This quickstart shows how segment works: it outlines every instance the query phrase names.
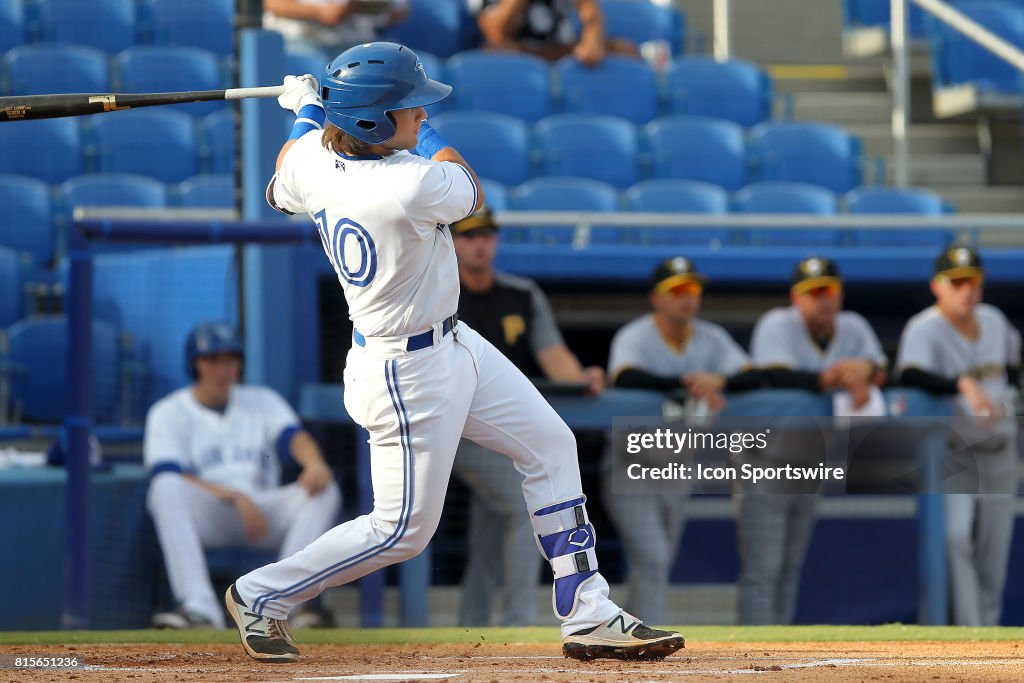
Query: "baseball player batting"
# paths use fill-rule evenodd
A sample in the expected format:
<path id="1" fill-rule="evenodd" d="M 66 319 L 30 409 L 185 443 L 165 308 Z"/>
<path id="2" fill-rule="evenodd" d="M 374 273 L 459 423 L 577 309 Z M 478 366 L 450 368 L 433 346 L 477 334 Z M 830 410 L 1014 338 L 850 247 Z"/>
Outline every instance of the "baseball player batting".
<path id="1" fill-rule="evenodd" d="M 462 436 L 510 457 L 524 477 L 523 491 L 542 555 L 550 561 L 554 576 L 553 607 L 562 624 L 563 654 L 576 658 L 659 659 L 685 646 L 681 634 L 649 628 L 608 599 L 608 584 L 598 571 L 594 529 L 589 522 L 572 432 L 519 370 L 476 332 L 456 319 L 460 283 L 449 224 L 469 215 L 484 203 L 479 181 L 465 160 L 427 124 L 424 108 L 445 98 L 453 88 L 428 78 L 415 52 L 396 43 L 369 43 L 346 50 L 327 65 L 321 84 L 310 76 L 286 77 L 281 105 L 297 113 L 295 128 L 281 151 L 267 193 L 268 202 L 284 213 L 306 213 L 317 223 L 325 250 L 344 290 L 355 332 L 344 371 L 345 408 L 368 431 L 373 463 L 374 510 L 330 530 L 295 555 L 242 576 L 227 590 L 226 603 L 247 654 L 260 661 L 291 661 L 299 655 L 285 621 L 294 608 L 332 586 L 344 584 L 380 568 L 413 557 L 424 549 L 437 528 L 458 442 Z"/>

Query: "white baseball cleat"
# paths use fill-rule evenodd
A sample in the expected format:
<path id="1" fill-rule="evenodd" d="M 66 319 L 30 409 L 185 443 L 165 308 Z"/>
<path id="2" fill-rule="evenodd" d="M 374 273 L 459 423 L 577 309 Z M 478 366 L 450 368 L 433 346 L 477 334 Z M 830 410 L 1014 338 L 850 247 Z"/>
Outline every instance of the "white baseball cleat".
<path id="1" fill-rule="evenodd" d="M 568 658 L 583 660 L 606 658 L 629 660 L 657 660 L 662 659 L 685 646 L 685 639 L 680 633 L 649 628 L 638 619 L 623 611 L 607 623 L 578 631 L 562 638 L 563 655 Z"/>
<path id="2" fill-rule="evenodd" d="M 286 620 L 277 620 L 262 616 L 250 610 L 232 584 L 227 590 L 225 597 L 227 611 L 232 618 L 238 630 L 243 648 L 253 658 L 262 662 L 290 662 L 298 659 L 299 651 L 295 646 Z"/>

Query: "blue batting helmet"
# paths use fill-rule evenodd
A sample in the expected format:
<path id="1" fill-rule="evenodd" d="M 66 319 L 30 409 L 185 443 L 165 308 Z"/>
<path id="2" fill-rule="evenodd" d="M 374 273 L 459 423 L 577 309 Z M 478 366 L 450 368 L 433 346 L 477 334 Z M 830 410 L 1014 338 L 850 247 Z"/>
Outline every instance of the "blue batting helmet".
<path id="1" fill-rule="evenodd" d="M 185 357 L 186 371 L 189 377 L 194 380 L 198 378 L 195 360 L 198 358 L 224 352 L 237 354 L 244 359 L 244 348 L 234 328 L 225 322 L 207 322 L 199 325 L 189 333 L 185 346 Z"/>
<path id="2" fill-rule="evenodd" d="M 366 143 L 377 144 L 385 142 L 395 135 L 395 125 L 388 112 L 433 104 L 445 98 L 452 90 L 451 86 L 429 79 L 416 54 L 405 46 L 388 42 L 374 42 L 353 47 L 345 51 L 328 63 L 320 83 L 322 100 L 328 121 L 346 133 Z"/>

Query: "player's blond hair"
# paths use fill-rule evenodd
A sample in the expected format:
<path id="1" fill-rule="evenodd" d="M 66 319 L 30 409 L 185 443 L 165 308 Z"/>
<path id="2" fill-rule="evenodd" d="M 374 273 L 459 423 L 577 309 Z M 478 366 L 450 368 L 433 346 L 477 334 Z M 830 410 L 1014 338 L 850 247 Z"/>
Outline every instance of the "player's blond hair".
<path id="1" fill-rule="evenodd" d="M 372 144 L 360 140 L 343 131 L 329 122 L 325 122 L 321 140 L 322 146 L 329 151 L 336 153 L 341 153 L 352 156 L 360 156 L 368 153 Z"/>

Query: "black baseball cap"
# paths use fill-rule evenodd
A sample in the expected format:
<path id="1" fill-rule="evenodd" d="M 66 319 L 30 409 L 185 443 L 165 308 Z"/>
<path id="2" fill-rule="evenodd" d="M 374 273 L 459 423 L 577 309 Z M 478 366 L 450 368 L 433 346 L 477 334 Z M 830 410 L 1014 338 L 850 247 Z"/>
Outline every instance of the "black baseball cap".
<path id="1" fill-rule="evenodd" d="M 688 258 L 680 256 L 664 260 L 656 266 L 651 275 L 651 290 L 658 293 L 664 293 L 681 283 L 691 281 L 705 282 L 707 278 L 698 271 L 694 263 Z"/>
<path id="2" fill-rule="evenodd" d="M 798 294 L 821 287 L 832 285 L 841 285 L 842 283 L 837 266 L 831 259 L 813 256 L 799 262 L 793 271 L 791 291 Z"/>
<path id="3" fill-rule="evenodd" d="M 488 207 L 485 206 L 480 209 L 466 218 L 451 224 L 451 231 L 453 235 L 467 236 L 468 233 L 474 235 L 479 234 L 489 235 L 498 232 L 499 228 L 498 224 L 495 222 L 492 214 Z"/>
<path id="4" fill-rule="evenodd" d="M 979 255 L 972 248 L 962 245 L 952 245 L 941 253 L 934 262 L 934 275 L 949 278 L 955 278 L 977 276 L 984 276 L 984 269 Z"/>

